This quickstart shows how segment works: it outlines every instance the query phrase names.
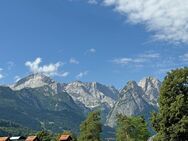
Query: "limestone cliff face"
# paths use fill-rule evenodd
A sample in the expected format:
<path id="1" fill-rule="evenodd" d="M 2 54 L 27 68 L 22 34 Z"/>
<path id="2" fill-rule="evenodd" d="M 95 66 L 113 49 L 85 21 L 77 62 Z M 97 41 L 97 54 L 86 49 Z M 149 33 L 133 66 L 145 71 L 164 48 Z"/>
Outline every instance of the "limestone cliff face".
<path id="1" fill-rule="evenodd" d="M 41 87 L 46 86 L 50 87 L 53 92 L 52 95 L 58 94 L 59 93 L 64 92 L 63 87 L 64 84 L 62 84 L 58 83 L 49 77 L 40 73 L 35 73 L 37 74 L 32 74 L 21 79 L 19 81 L 9 87 L 13 90 L 20 90 L 26 88 L 37 88 Z"/>
<path id="2" fill-rule="evenodd" d="M 138 84 L 143 90 L 145 94 L 144 93 L 143 97 L 148 103 L 152 105 L 157 109 L 158 109 L 158 101 L 160 88 L 161 86 L 161 82 L 155 78 L 153 77 L 147 77 L 143 79 L 138 83 Z"/>
<path id="3" fill-rule="evenodd" d="M 103 120 L 105 120 L 107 115 L 111 109 L 114 105 L 119 93 L 113 86 L 108 86 L 95 82 L 88 83 L 84 83 L 79 81 L 75 81 L 75 82 L 70 83 L 65 86 L 65 90 L 74 100 L 78 105 L 82 105 L 82 107 L 84 106 L 90 110 L 99 109 L 101 109 L 103 117 Z"/>
<path id="4" fill-rule="evenodd" d="M 107 107 L 112 108 L 114 105 L 115 101 L 117 98 L 119 92 L 115 89 L 116 88 L 106 86 L 96 82 L 87 83 L 79 82 L 81 81 L 76 81 L 72 83 L 70 83 L 66 86 L 65 87 L 65 91 L 70 94 L 75 101 L 78 101 L 82 103 L 87 107 L 91 109 L 101 106 L 103 104 L 105 104 Z"/>
<path id="5" fill-rule="evenodd" d="M 114 127 L 116 122 L 116 116 L 117 114 L 121 114 L 129 116 L 142 115 L 146 117 L 147 119 L 150 115 L 150 112 L 155 111 L 158 109 L 158 105 L 157 102 L 159 95 L 159 91 L 161 84 L 162 83 L 158 80 L 152 77 L 147 77 L 149 78 L 145 78 L 138 83 L 140 84 L 138 84 L 134 81 L 129 81 L 125 87 L 120 91 L 120 94 L 118 99 L 115 104 L 115 105 L 112 109 L 107 118 L 106 124 L 111 127 Z"/>

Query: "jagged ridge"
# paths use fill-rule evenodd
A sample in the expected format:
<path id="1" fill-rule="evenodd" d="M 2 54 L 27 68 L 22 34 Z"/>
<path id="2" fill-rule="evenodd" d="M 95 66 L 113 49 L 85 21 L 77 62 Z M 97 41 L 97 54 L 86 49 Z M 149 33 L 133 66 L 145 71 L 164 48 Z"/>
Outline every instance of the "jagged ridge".
<path id="1" fill-rule="evenodd" d="M 62 111 L 60 110 L 64 108 L 61 106 L 61 102 L 69 105 L 67 109 L 71 108 L 76 112 L 83 113 L 78 110 L 82 110 L 84 114 L 92 110 L 99 108 L 102 110 L 103 122 L 107 119 L 106 124 L 112 127 L 115 125 L 116 118 L 116 114 L 122 114 L 130 116 L 133 115 L 144 115 L 145 117 L 149 116 L 149 112 L 153 111 L 158 109 L 158 105 L 157 101 L 159 96 L 159 91 L 161 84 L 161 82 L 153 77 L 147 77 L 140 81 L 138 84 L 134 81 L 129 81 L 125 87 L 119 91 L 115 87 L 111 86 L 107 86 L 96 82 L 85 82 L 77 81 L 69 83 L 59 83 L 48 77 L 42 74 L 36 73 L 38 74 L 33 74 L 26 77 L 22 79 L 16 83 L 10 86 L 13 92 L 16 91 L 20 91 L 20 96 L 24 96 L 25 100 L 29 100 L 32 95 L 28 95 L 28 89 L 30 94 L 34 92 L 36 97 L 40 97 L 42 93 L 44 99 L 45 98 L 48 97 L 48 100 L 52 99 L 56 99 L 52 105 L 47 101 L 45 102 L 45 106 L 49 108 L 48 103 L 52 109 L 47 110 L 57 110 Z M 41 105 L 37 105 L 36 98 L 32 101 L 29 102 L 32 103 L 40 108 Z M 62 94 L 67 97 L 58 97 Z M 44 103 L 42 103 L 43 107 L 44 107 Z"/>

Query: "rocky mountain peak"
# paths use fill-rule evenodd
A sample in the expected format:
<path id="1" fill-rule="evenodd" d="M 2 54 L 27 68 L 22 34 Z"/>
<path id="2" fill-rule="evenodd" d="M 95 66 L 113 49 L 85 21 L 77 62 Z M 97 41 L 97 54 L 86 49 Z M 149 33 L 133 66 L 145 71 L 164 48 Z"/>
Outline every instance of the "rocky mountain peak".
<path id="1" fill-rule="evenodd" d="M 129 81 L 125 87 L 120 91 L 120 95 L 114 106 L 109 114 L 107 118 L 107 122 L 106 122 L 108 126 L 112 127 L 115 125 L 116 117 L 117 114 L 121 114 L 129 116 L 138 115 L 143 115 L 147 114 L 147 109 L 151 106 L 143 99 L 144 92 L 141 87 L 139 87 L 137 83 L 134 81 Z"/>
<path id="2" fill-rule="evenodd" d="M 98 88 L 102 86 L 103 85 L 97 82 L 92 82 L 88 85 L 91 85 L 91 87 L 96 88 Z"/>
<path id="3" fill-rule="evenodd" d="M 160 85 L 161 87 L 161 82 L 157 79 L 153 77 L 149 76 L 150 77 L 147 77 L 141 80 L 138 84 L 141 88 L 142 87 L 143 90 L 146 91 L 150 88 L 152 87 L 157 89 L 159 92 Z"/>
<path id="4" fill-rule="evenodd" d="M 68 83 L 68 86 L 72 86 L 76 87 L 84 85 L 85 84 L 81 81 L 78 80 L 74 81 L 70 83 Z"/>
<path id="5" fill-rule="evenodd" d="M 126 89 L 133 89 L 138 88 L 138 83 L 137 85 L 136 81 L 128 81 L 127 84 Z"/>
<path id="6" fill-rule="evenodd" d="M 91 109 L 105 105 L 105 107 L 108 107 L 108 109 L 112 108 L 114 104 L 119 92 L 116 90 L 114 90 L 105 85 L 101 84 L 97 82 L 84 82 L 77 81 L 70 83 L 65 87 L 65 91 L 70 94 L 72 98 L 76 101 L 78 102 L 76 103 L 81 103 L 86 107 L 90 109 Z"/>
<path id="7" fill-rule="evenodd" d="M 33 90 L 39 91 L 39 93 L 43 93 L 44 96 L 54 96 L 54 97 L 59 96 L 66 95 L 63 93 L 66 93 L 73 99 L 77 106 L 81 109 L 86 113 L 91 110 L 98 108 L 102 110 L 103 121 L 104 119 L 105 121 L 107 116 L 107 125 L 114 127 L 113 126 L 115 125 L 116 115 L 121 114 L 130 116 L 135 115 L 141 115 L 148 116 L 151 111 L 158 109 L 158 105 L 157 100 L 158 100 L 161 83 L 160 81 L 153 77 L 147 77 L 143 79 L 138 83 L 138 85 L 136 81 L 128 81 L 125 87 L 119 91 L 113 86 L 109 86 L 96 82 L 86 82 L 76 81 L 69 83 L 58 83 L 49 77 L 43 74 L 38 73 L 32 74 L 18 81 L 18 82 L 11 86 L 11 90 L 21 90 L 25 88 L 33 88 Z M 52 98 L 53 100 L 53 97 L 49 97 Z"/>
<path id="8" fill-rule="evenodd" d="M 139 92 L 141 88 L 140 88 L 136 82 L 137 81 L 128 81 L 126 86 L 123 86 L 125 87 L 121 90 L 120 91 L 120 97 L 121 97 L 128 92 L 131 93 L 129 92 L 134 93 L 136 92 L 136 94 L 138 90 Z"/>
<path id="9" fill-rule="evenodd" d="M 25 88 L 34 88 L 41 87 L 46 85 L 50 85 L 54 83 L 57 83 L 49 77 L 45 75 L 40 73 L 35 73 L 37 74 L 32 74 L 28 76 L 21 79 L 13 85 L 10 87 L 15 90 L 19 90 Z"/>
<path id="10" fill-rule="evenodd" d="M 116 116 L 117 114 L 121 114 L 129 116 L 136 115 L 144 115 L 144 116 L 147 120 L 149 116 L 151 111 L 156 111 L 158 108 L 158 103 L 157 101 L 159 97 L 159 91 L 161 86 L 161 82 L 157 79 L 153 77 L 147 77 L 143 79 L 137 84 L 135 81 L 128 81 L 126 86 L 120 91 L 119 97 L 111 111 L 108 116 L 106 124 L 112 127 L 115 126 Z"/>
<path id="11" fill-rule="evenodd" d="M 157 79 L 153 77 L 149 76 L 151 77 L 147 77 L 141 80 L 138 85 L 142 88 L 145 94 L 143 97 L 148 103 L 152 105 L 157 109 L 158 107 L 158 103 L 157 101 L 159 97 L 159 93 L 161 85 L 161 82 Z"/>

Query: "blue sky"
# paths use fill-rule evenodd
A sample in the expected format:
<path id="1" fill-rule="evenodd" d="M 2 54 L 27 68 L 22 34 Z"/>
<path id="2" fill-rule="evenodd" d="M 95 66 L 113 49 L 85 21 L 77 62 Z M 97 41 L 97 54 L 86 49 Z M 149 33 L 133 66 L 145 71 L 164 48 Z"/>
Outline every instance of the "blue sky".
<path id="1" fill-rule="evenodd" d="M 0 84 L 7 84 L 12 83 L 20 78 L 32 73 L 38 72 L 43 73 L 52 77 L 59 82 L 68 82 L 76 80 L 87 81 L 97 81 L 106 84 L 112 84 L 119 88 L 125 85 L 128 80 L 134 80 L 138 81 L 146 76 L 154 76 L 161 80 L 163 79 L 167 71 L 179 67 L 188 66 L 188 28 L 183 25 L 188 22 L 188 17 L 182 14 L 178 20 L 176 15 L 168 16 L 167 21 L 165 16 L 160 18 L 154 15 L 148 15 L 150 9 L 147 10 L 131 6 L 136 4 L 137 0 L 133 0 L 132 3 L 126 3 L 120 1 L 112 0 L 96 1 L 98 0 L 37 0 L 0 0 Z M 162 9 L 152 8 L 158 12 L 167 10 L 166 14 L 175 12 L 173 7 L 178 0 L 175 0 L 168 9 Z M 182 4 L 175 10 L 188 10 Z M 180 22 L 174 24 L 175 19 Z M 162 6 L 167 3 L 161 3 Z M 145 4 L 143 0 L 141 4 Z"/>

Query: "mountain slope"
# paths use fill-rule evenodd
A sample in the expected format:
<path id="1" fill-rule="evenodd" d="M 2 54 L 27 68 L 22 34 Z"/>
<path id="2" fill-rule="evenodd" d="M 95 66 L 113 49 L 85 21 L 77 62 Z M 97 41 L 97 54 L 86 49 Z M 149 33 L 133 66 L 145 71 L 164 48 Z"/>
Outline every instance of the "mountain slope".
<path id="1" fill-rule="evenodd" d="M 52 93 L 53 95 L 63 92 L 63 85 L 65 84 L 62 84 L 58 83 L 49 77 L 45 76 L 46 75 L 39 73 L 35 73 L 37 74 L 32 74 L 21 79 L 19 81 L 9 87 L 13 90 L 20 90 L 26 88 L 36 88 L 46 86 L 50 87 L 53 93 Z"/>
<path id="2" fill-rule="evenodd" d="M 159 93 L 161 85 L 161 82 L 155 78 L 153 77 L 147 77 L 143 79 L 137 84 L 141 87 L 145 94 L 144 93 L 143 97 L 148 103 L 152 105 L 157 109 L 158 109 L 158 103 Z"/>
<path id="3" fill-rule="evenodd" d="M 147 77 L 140 81 L 138 85 L 135 81 L 129 81 L 125 87 L 120 91 L 120 94 L 118 99 L 115 104 L 115 105 L 112 109 L 107 118 L 106 124 L 111 127 L 115 127 L 116 117 L 117 114 L 121 114 L 129 116 L 141 115 L 143 116 L 148 120 L 149 116 L 150 118 L 150 112 L 158 110 L 158 106 L 157 101 L 159 97 L 159 92 L 161 84 L 162 83 L 158 80 L 152 77 Z"/>
<path id="4" fill-rule="evenodd" d="M 63 92 L 67 92 L 73 99 L 85 112 L 86 114 L 89 110 L 91 110 L 95 109 L 99 107 L 105 110 L 109 111 L 110 108 L 112 108 L 119 92 L 112 86 L 107 86 L 96 82 L 86 83 L 78 81 L 66 84 L 64 83 L 58 83 L 43 74 L 37 73 L 38 74 L 33 74 L 26 77 L 20 80 L 16 83 L 10 86 L 12 90 L 21 90 L 25 88 L 37 88 L 46 86 L 48 90 L 49 88 L 53 91 L 50 91 L 51 95 L 55 95 Z"/>
<path id="5" fill-rule="evenodd" d="M 78 101 L 82 103 L 87 107 L 91 109 L 101 106 L 101 104 L 105 104 L 110 108 L 111 106 L 112 108 L 114 104 L 116 99 L 117 99 L 118 92 L 115 88 L 113 89 L 112 87 L 108 87 L 99 83 L 95 82 L 89 83 L 84 83 L 79 81 L 75 81 L 75 82 L 69 84 L 65 86 L 65 91 L 70 94 L 72 98 L 76 101 Z"/>
<path id="6" fill-rule="evenodd" d="M 78 81 L 66 84 L 64 83 L 58 83 L 43 74 L 37 73 L 38 74 L 33 74 L 26 77 L 20 80 L 16 83 L 10 86 L 12 90 L 21 90 L 25 88 L 31 88 L 36 89 L 40 87 L 45 87 L 46 91 L 48 91 L 48 93 L 44 93 L 44 94 L 49 95 L 57 95 L 61 93 L 67 92 L 73 99 L 76 104 L 82 109 L 84 114 L 86 115 L 89 111 L 100 108 L 102 111 L 103 119 L 105 119 L 107 114 L 113 106 L 117 97 L 119 92 L 112 86 L 107 86 L 96 82 L 86 83 Z"/>
<path id="7" fill-rule="evenodd" d="M 139 87 L 135 81 L 129 81 L 125 87 L 121 90 L 119 98 L 116 103 L 112 110 L 109 114 L 107 120 L 107 125 L 111 126 L 109 127 L 114 127 L 115 125 L 116 120 L 116 116 L 117 114 L 121 114 L 129 116 L 142 115 L 146 116 L 148 113 L 148 109 L 149 111 L 150 106 L 142 97 L 144 94 L 143 90 Z"/>
<path id="8" fill-rule="evenodd" d="M 22 126 L 21 125 L 14 122 L 13 122 L 6 120 L 1 120 L 0 118 L 0 136 L 26 136 L 30 134 L 37 132 L 33 130 L 32 130 Z"/>
<path id="9" fill-rule="evenodd" d="M 39 130 L 43 128 L 53 131 L 61 131 L 64 129 L 72 129 L 78 131 L 80 122 L 84 119 L 88 112 L 99 108 L 102 112 L 102 121 L 111 127 L 115 127 L 116 117 L 117 114 L 121 114 L 130 116 L 135 115 L 142 115 L 148 120 L 151 111 L 157 111 L 158 107 L 157 101 L 159 96 L 159 90 L 161 85 L 160 81 L 152 77 L 148 77 L 141 80 L 138 84 L 134 81 L 129 81 L 123 89 L 119 91 L 113 86 L 108 86 L 95 82 L 83 82 L 77 81 L 67 84 L 63 83 L 59 83 L 46 76 L 42 74 L 37 73 L 28 76 L 20 80 L 14 84 L 8 87 L 0 86 L 0 119 L 6 119 L 20 124 L 24 126 L 32 129 Z"/>
<path id="10" fill-rule="evenodd" d="M 73 98 L 76 103 L 82 107 L 85 107 L 90 110 L 98 109 L 99 108 L 102 112 L 103 121 L 106 120 L 106 117 L 109 112 L 114 105 L 116 100 L 119 93 L 113 86 L 109 86 L 103 85 L 99 83 L 95 82 L 88 83 L 84 83 L 79 81 L 75 81 L 75 82 L 70 83 L 65 86 L 65 91 Z"/>
<path id="11" fill-rule="evenodd" d="M 53 91 L 50 87 L 46 86 L 42 86 L 44 87 L 32 88 L 25 88 L 20 90 L 14 91 L 7 87 L 0 87 L 0 119 L 6 119 L 20 124 L 26 127 L 28 127 L 32 129 L 39 130 L 42 128 L 45 128 L 52 131 L 61 131 L 64 129 L 69 129 L 70 127 L 78 133 L 79 125 L 84 118 L 84 117 L 80 108 L 76 105 L 72 99 L 66 92 L 62 93 L 60 93 L 57 95 L 53 95 Z"/>

